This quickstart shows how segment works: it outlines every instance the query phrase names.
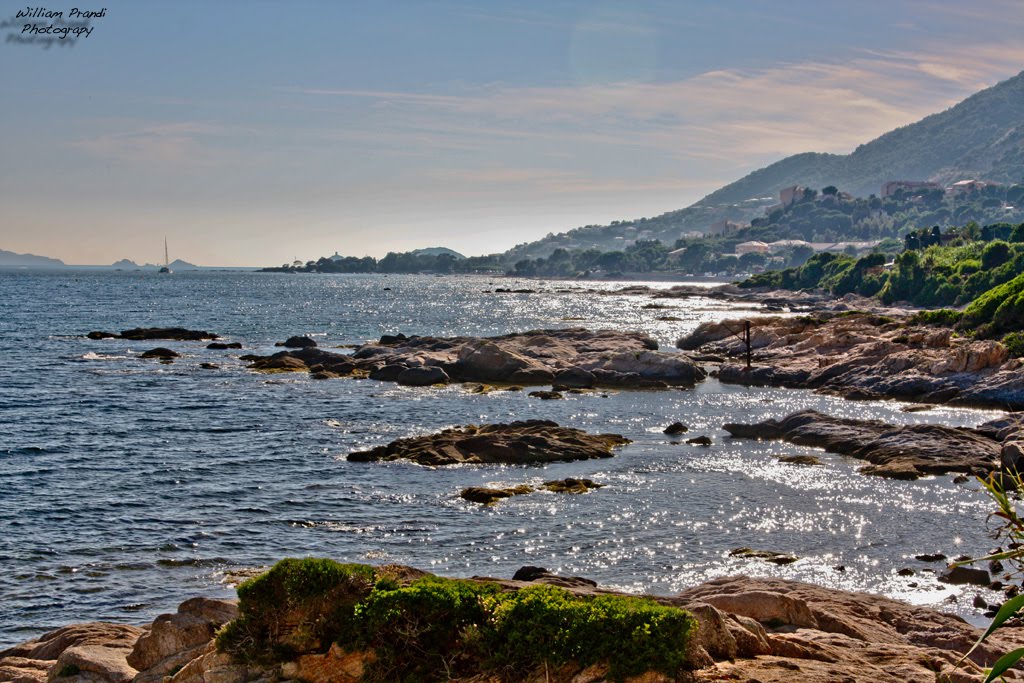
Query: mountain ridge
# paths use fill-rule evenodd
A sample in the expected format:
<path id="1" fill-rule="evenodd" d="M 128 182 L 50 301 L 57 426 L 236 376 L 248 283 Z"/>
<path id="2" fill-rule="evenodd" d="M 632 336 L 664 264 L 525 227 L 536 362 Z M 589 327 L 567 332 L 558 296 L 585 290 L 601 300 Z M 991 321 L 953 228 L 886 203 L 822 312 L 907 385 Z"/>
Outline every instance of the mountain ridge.
<path id="1" fill-rule="evenodd" d="M 503 262 L 513 263 L 519 259 L 545 257 L 557 249 L 620 249 L 638 239 L 656 239 L 671 245 L 686 232 L 706 232 L 713 223 L 724 221 L 747 221 L 764 215 L 765 206 L 777 203 L 779 189 L 795 185 L 813 188 L 832 186 L 860 197 L 879 193 L 883 183 L 895 180 L 930 180 L 945 185 L 961 179 L 973 178 L 1007 184 L 1023 181 L 1024 173 L 1024 86 L 1024 71 L 970 96 L 950 108 L 895 129 L 861 145 L 848 154 L 808 152 L 787 156 L 716 190 L 690 206 L 650 218 L 581 227 L 513 247 L 501 255 Z"/>

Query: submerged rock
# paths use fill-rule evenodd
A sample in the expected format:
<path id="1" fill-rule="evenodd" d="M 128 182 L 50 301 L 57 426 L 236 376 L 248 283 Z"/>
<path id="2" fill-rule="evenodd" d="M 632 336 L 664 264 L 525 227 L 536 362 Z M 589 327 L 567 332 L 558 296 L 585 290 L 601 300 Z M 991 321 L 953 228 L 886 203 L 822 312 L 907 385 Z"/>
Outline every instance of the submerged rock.
<path id="1" fill-rule="evenodd" d="M 490 505 L 500 500 L 517 495 L 523 495 L 531 493 L 535 491 L 533 487 L 526 485 L 515 486 L 517 487 L 506 488 L 468 487 L 463 489 L 460 493 L 460 497 L 468 501 L 486 505 Z"/>
<path id="2" fill-rule="evenodd" d="M 993 471 L 998 465 L 1000 444 L 974 431 L 927 424 L 896 426 L 877 420 L 861 420 L 831 417 L 813 410 L 803 410 L 779 420 L 770 419 L 757 424 L 727 424 L 722 427 L 736 438 L 781 439 L 794 444 L 824 448 L 828 451 L 868 461 L 872 465 L 861 469 L 864 473 L 903 479 L 950 472 L 985 473 Z"/>
<path id="3" fill-rule="evenodd" d="M 729 557 L 735 557 L 759 559 L 779 565 L 786 565 L 796 562 L 799 558 L 788 554 L 767 550 L 757 550 L 746 547 L 740 547 L 729 552 Z"/>
<path id="4" fill-rule="evenodd" d="M 177 352 L 163 347 L 158 347 L 141 353 L 140 358 L 147 359 L 151 358 L 168 359 L 176 358 L 180 356 Z"/>
<path id="5" fill-rule="evenodd" d="M 137 328 L 121 331 L 120 338 L 131 340 L 164 340 L 197 341 L 215 340 L 219 338 L 217 334 L 205 331 L 190 330 L 183 328 L 173 327 L 175 328 Z"/>
<path id="6" fill-rule="evenodd" d="M 434 434 L 396 440 L 387 445 L 364 451 L 350 453 L 346 459 L 355 462 L 386 461 L 407 459 L 420 464 L 432 466 L 459 464 L 524 464 L 612 457 L 614 447 L 631 443 L 628 439 L 616 434 L 589 434 L 581 430 L 559 426 L 552 421 L 531 420 L 504 424 L 495 424 L 448 429 Z"/>
<path id="7" fill-rule="evenodd" d="M 242 344 L 238 342 L 222 343 L 224 342 L 212 342 L 206 346 L 207 349 L 215 350 L 242 349 Z"/>
<path id="8" fill-rule="evenodd" d="M 543 483 L 543 487 L 549 491 L 559 493 L 584 493 L 591 490 L 595 490 L 603 487 L 605 485 L 597 483 L 590 479 L 565 478 L 567 479 L 546 481 Z"/>

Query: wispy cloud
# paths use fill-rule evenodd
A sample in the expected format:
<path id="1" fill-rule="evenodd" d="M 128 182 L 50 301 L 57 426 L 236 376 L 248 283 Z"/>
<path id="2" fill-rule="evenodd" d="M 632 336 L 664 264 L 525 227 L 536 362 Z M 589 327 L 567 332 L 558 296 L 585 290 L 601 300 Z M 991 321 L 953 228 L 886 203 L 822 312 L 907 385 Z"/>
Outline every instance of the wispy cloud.
<path id="1" fill-rule="evenodd" d="M 223 133 L 223 127 L 207 122 L 186 121 L 151 124 L 124 124 L 126 129 L 85 138 L 73 142 L 72 146 L 97 157 L 113 161 L 154 166 L 211 163 L 216 160 L 205 141 Z"/>
<path id="2" fill-rule="evenodd" d="M 885 132 L 945 108 L 977 90 L 1016 72 L 1024 62 L 1024 45 L 962 45 L 957 49 L 863 52 L 847 62 L 803 62 L 749 70 L 718 70 L 671 82 L 513 88 L 492 86 L 456 94 L 381 91 L 338 88 L 312 88 L 301 91 L 306 95 L 333 96 L 360 101 L 378 113 L 369 127 L 346 127 L 339 135 L 383 137 L 404 148 L 482 150 L 510 144 L 532 144 L 553 152 L 600 148 L 610 154 L 625 149 L 645 150 L 661 159 L 712 161 L 739 168 L 797 152 L 814 151 L 842 153 Z"/>

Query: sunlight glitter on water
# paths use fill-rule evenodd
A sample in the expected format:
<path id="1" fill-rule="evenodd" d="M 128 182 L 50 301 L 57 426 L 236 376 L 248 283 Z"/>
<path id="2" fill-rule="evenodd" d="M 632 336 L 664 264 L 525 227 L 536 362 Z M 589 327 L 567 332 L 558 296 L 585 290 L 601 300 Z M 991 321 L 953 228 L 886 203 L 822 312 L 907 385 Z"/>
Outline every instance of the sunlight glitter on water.
<path id="1" fill-rule="evenodd" d="M 452 575 L 508 575 L 530 562 L 627 590 L 670 593 L 711 577 L 741 572 L 801 579 L 836 587 L 878 592 L 929 605 L 964 591 L 936 583 L 930 566 L 912 559 L 919 552 L 982 553 L 989 550 L 984 521 L 990 505 L 976 483 L 955 486 L 949 476 L 902 483 L 861 476 L 858 461 L 784 443 L 731 440 L 720 426 L 726 422 L 754 422 L 808 407 L 845 417 L 877 418 L 898 424 L 976 425 L 997 413 L 951 408 L 904 414 L 899 402 L 849 402 L 804 391 L 732 387 L 710 380 L 689 391 L 611 392 L 540 402 L 521 392 L 467 393 L 463 388 L 413 389 L 367 381 L 316 382 L 303 375 L 265 377 L 248 372 L 235 355 L 184 342 L 165 343 L 184 355 L 169 367 L 136 359 L 139 343 L 84 340 L 88 330 L 171 324 L 214 330 L 257 354 L 275 352 L 274 342 L 295 334 L 312 334 L 325 347 L 362 341 L 383 334 L 488 334 L 573 325 L 644 330 L 666 347 L 701 321 L 750 312 L 710 299 L 656 301 L 672 309 L 647 309 L 650 297 L 586 292 L 588 288 L 616 289 L 621 283 L 490 282 L 484 278 L 277 277 L 251 273 L 197 274 L 166 280 L 111 273 L 69 282 L 60 276 L 0 275 L 0 348 L 9 360 L 0 370 L 0 561 L 11 570 L 0 574 L 0 645 L 15 641 L 19 632 L 92 619 L 141 621 L 195 594 L 228 594 L 224 574 L 268 564 L 286 555 L 326 555 L 345 560 L 401 562 Z M 346 453 L 464 423 L 542 418 L 596 432 L 618 431 L 634 441 L 610 459 L 532 467 L 464 467 L 435 470 L 405 463 L 348 463 Z M 592 478 L 606 487 L 577 497 L 535 492 L 484 509 L 457 497 L 464 486 L 532 484 L 569 476 Z M 793 553 L 800 560 L 784 567 L 728 555 L 739 546 Z M 695 447 L 660 432 L 677 419 L 712 439 L 711 447 Z M 68 285 L 67 299 L 91 305 L 54 310 L 50 295 L 55 284 Z M 808 467 L 777 462 L 780 455 L 817 454 L 823 465 Z M 542 294 L 485 295 L 496 286 L 545 290 Z M 977 614 L 964 599 L 950 608 L 973 619 Z M 894 574 L 903 567 L 915 570 L 910 578 Z"/>

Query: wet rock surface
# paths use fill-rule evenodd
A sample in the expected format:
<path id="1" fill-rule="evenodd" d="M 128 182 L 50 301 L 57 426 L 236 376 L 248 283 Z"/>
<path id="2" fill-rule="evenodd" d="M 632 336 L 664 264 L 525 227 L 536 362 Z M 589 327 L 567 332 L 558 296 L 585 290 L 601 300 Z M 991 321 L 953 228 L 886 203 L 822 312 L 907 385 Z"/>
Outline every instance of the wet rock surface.
<path id="1" fill-rule="evenodd" d="M 889 398 L 932 404 L 949 403 L 1017 409 L 1024 408 L 1024 370 L 1020 359 L 1011 359 L 1006 348 L 998 342 L 953 337 L 949 328 L 910 325 L 907 318 L 856 312 L 838 313 L 824 312 L 812 316 L 751 318 L 753 363 L 749 370 L 741 360 L 746 351 L 744 343 L 734 335 L 745 321 L 733 320 L 703 324 L 676 343 L 680 349 L 730 357 L 717 371 L 722 382 L 751 385 L 810 388 L 858 399 Z"/>
<path id="2" fill-rule="evenodd" d="M 337 366 L 339 375 L 366 374 L 372 379 L 395 382 L 408 370 L 415 369 L 417 374 L 442 372 L 453 382 L 526 385 L 551 384 L 561 390 L 612 387 L 651 389 L 674 386 L 689 387 L 702 380 L 706 373 L 684 354 L 658 351 L 656 342 L 642 334 L 604 330 L 592 331 L 575 328 L 562 330 L 544 330 L 494 337 L 430 337 L 386 335 L 377 342 L 360 346 L 350 355 L 329 352 L 311 347 L 262 357 L 249 355 L 252 369 L 268 372 L 307 371 L 315 365 Z"/>
<path id="3" fill-rule="evenodd" d="M 581 430 L 559 426 L 555 421 L 531 420 L 502 424 L 495 424 L 449 429 L 430 435 L 400 439 L 370 450 L 350 453 L 346 459 L 356 462 L 407 460 L 430 466 L 461 464 L 525 464 L 613 457 L 613 448 L 630 443 L 628 439 L 616 434 L 589 434 Z"/>
<path id="4" fill-rule="evenodd" d="M 90 332 L 86 336 L 91 339 L 99 339 L 116 338 L 136 341 L 155 340 L 200 341 L 215 340 L 220 337 L 216 334 L 209 332 L 176 327 L 169 328 L 135 328 L 123 331 L 119 334 L 101 331 Z"/>
<path id="5" fill-rule="evenodd" d="M 868 461 L 870 465 L 861 468 L 862 473 L 902 479 L 914 479 L 924 475 L 957 472 L 983 475 L 998 469 L 1002 445 L 987 435 L 985 430 L 974 430 L 927 424 L 896 426 L 877 420 L 860 420 L 834 417 L 812 410 L 795 412 L 781 420 L 770 419 L 757 424 L 727 424 L 722 427 L 733 437 L 770 440 L 779 439 L 795 444 L 823 448 L 827 451 Z"/>
<path id="6" fill-rule="evenodd" d="M 605 486 L 588 479 L 565 478 L 567 479 L 546 481 L 539 487 L 524 484 L 512 487 L 501 488 L 481 487 L 469 487 L 462 489 L 459 496 L 467 501 L 490 505 L 509 497 L 528 494 L 543 490 L 555 493 L 567 493 L 574 494 L 585 493 Z"/>

